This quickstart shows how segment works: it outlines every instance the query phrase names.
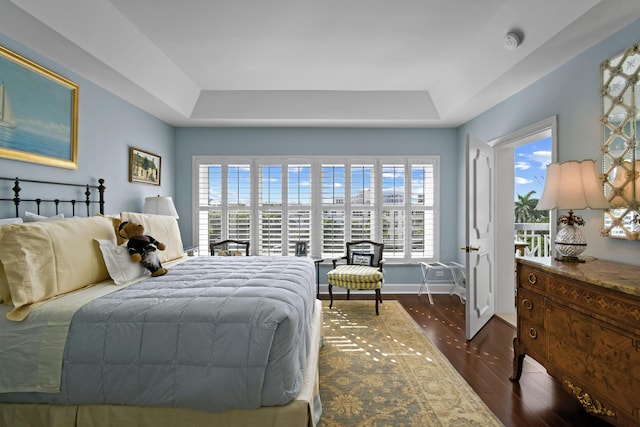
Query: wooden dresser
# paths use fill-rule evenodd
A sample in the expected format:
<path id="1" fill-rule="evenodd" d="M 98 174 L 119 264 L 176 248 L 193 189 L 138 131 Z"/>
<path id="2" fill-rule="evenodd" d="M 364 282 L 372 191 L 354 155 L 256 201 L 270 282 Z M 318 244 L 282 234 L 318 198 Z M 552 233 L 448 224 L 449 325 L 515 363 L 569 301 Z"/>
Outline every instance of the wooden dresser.
<path id="1" fill-rule="evenodd" d="M 517 258 L 517 335 L 514 341 L 514 356 L 512 381 L 518 381 L 521 375 L 524 356 L 529 355 L 543 365 L 550 375 L 562 383 L 563 387 L 578 399 L 587 412 L 600 417 L 613 425 L 626 426 L 640 426 L 640 267 L 601 260 L 588 260 L 582 264 L 563 263 L 550 258 Z"/>

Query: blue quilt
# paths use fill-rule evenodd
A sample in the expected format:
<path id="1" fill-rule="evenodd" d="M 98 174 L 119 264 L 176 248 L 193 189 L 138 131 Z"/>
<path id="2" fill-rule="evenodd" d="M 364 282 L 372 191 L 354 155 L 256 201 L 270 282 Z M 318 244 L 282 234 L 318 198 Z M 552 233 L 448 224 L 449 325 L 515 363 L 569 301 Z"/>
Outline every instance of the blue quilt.
<path id="1" fill-rule="evenodd" d="M 97 299 L 85 305 L 73 316 L 64 353 L 60 393 L 0 393 L 0 402 L 46 402 L 60 404 L 123 404 L 128 405 L 181 407 L 211 411 L 222 411 L 236 408 L 245 409 L 286 404 L 297 396 L 301 385 L 311 337 L 311 325 L 315 296 L 315 268 L 311 259 L 299 257 L 196 257 L 170 269 L 167 275 L 148 279 Z"/>

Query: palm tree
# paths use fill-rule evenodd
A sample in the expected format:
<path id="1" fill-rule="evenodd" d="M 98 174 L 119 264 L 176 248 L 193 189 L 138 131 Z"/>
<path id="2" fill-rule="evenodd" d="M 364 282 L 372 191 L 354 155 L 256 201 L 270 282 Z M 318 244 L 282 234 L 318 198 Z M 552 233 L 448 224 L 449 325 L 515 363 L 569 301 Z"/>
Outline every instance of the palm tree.
<path id="1" fill-rule="evenodd" d="M 534 190 L 530 190 L 527 194 L 523 195 L 518 194 L 515 204 L 515 219 L 517 223 L 531 223 L 548 222 L 548 213 L 545 211 L 538 211 L 534 209 L 538 202 L 538 198 L 531 198 L 537 192 Z"/>

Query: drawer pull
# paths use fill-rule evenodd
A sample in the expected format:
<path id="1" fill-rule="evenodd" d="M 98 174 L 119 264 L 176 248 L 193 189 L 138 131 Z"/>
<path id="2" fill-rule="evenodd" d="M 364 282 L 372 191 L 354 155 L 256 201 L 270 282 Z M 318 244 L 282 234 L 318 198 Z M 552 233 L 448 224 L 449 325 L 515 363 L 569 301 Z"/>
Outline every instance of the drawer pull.
<path id="1" fill-rule="evenodd" d="M 527 310 L 532 310 L 533 308 L 533 304 L 531 300 L 527 299 L 523 299 L 522 304 L 523 307 Z"/>
<path id="2" fill-rule="evenodd" d="M 537 337 L 537 333 L 536 329 L 532 328 L 530 328 L 529 331 L 529 335 L 532 339 L 536 339 Z"/>
<path id="3" fill-rule="evenodd" d="M 535 285 L 537 282 L 537 278 L 535 274 L 534 273 L 530 273 L 528 277 L 528 282 L 533 285 Z"/>

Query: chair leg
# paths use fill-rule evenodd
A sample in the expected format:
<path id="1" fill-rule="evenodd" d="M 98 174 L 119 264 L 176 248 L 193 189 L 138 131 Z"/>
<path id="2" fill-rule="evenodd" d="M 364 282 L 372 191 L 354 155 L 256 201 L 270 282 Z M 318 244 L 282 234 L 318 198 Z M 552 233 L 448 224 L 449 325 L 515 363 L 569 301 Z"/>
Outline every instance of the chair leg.
<path id="1" fill-rule="evenodd" d="M 375 292 L 376 292 L 375 303 L 376 315 L 379 315 L 379 306 L 378 308 L 379 300 L 381 303 L 381 296 L 380 289 L 376 289 Z"/>
<path id="2" fill-rule="evenodd" d="M 350 298 L 350 289 L 347 289 L 347 300 L 351 299 Z"/>
<path id="3" fill-rule="evenodd" d="M 330 284 L 328 284 L 328 289 L 330 297 L 330 305 L 329 307 L 331 310 L 333 302 L 332 285 Z"/>

